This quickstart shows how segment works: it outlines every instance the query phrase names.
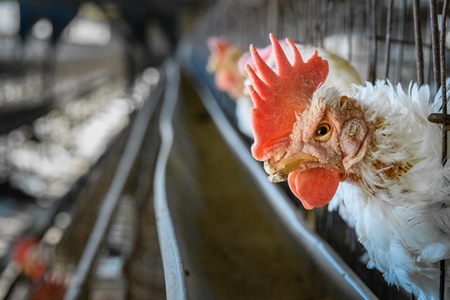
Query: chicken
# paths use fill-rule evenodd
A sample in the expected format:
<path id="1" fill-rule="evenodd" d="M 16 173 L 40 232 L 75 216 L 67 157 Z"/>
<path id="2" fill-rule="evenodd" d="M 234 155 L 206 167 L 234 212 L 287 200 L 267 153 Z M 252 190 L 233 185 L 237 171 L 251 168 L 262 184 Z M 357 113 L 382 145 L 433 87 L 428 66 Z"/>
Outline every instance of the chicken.
<path id="1" fill-rule="evenodd" d="M 26 237 L 19 240 L 15 245 L 13 249 L 13 259 L 16 264 L 21 270 L 24 275 L 29 279 L 32 284 L 30 291 L 29 299 L 34 300 L 46 299 L 47 300 L 58 300 L 63 299 L 66 291 L 66 274 L 52 270 L 50 266 L 50 259 L 49 254 L 42 247 L 38 239 L 34 237 Z"/>
<path id="2" fill-rule="evenodd" d="M 254 46 L 249 47 L 255 67 L 247 65 L 246 69 L 251 80 L 250 94 L 255 106 L 252 112 L 252 123 L 255 139 L 251 149 L 254 159 L 264 162 L 264 167 L 272 183 L 287 180 L 291 191 L 303 204 L 306 209 L 323 206 L 330 203 L 333 209 L 342 210 L 349 225 L 354 228 L 369 257 L 368 267 L 378 269 L 389 284 L 400 286 L 420 299 L 437 299 L 439 292 L 439 261 L 450 258 L 450 185 L 450 164 L 441 165 L 441 129 L 439 125 L 429 122 L 427 118 L 430 113 L 439 111 L 442 101 L 440 95 L 431 103 L 429 86 L 410 85 L 406 93 L 400 85 L 395 86 L 388 81 L 381 80 L 373 84 L 358 85 L 344 92 L 339 88 L 325 84 L 329 69 L 328 62 L 319 56 L 317 51 L 305 63 L 296 46 L 290 39 L 285 40 L 293 53 L 294 60 L 290 63 L 276 37 L 271 33 L 270 37 L 276 57 L 276 71 L 265 63 Z M 446 273 L 446 299 L 450 299 L 450 272 Z"/>
<path id="3" fill-rule="evenodd" d="M 236 101 L 236 108 L 235 113 L 238 128 L 243 134 L 253 140 L 253 134 L 251 128 L 250 111 L 253 105 L 248 93 L 245 93 L 245 82 L 247 78 L 245 72 L 239 69 L 239 62 L 244 52 L 235 46 L 232 41 L 226 38 L 212 37 L 208 39 L 207 44 L 211 54 L 208 61 L 207 68 L 208 72 L 214 73 L 214 82 L 217 89 L 227 93 L 230 98 Z"/>
<path id="4" fill-rule="evenodd" d="M 253 63 L 249 52 L 244 52 L 237 47 L 227 38 L 210 37 L 207 43 L 211 53 L 207 66 L 207 70 L 211 73 L 215 73 L 214 81 L 217 88 L 222 91 L 227 92 L 230 97 L 236 101 L 236 114 L 238 122 L 238 128 L 248 137 L 253 138 L 253 134 L 251 124 L 251 111 L 253 105 L 246 87 L 248 83 L 248 77 L 245 71 L 245 65 L 252 65 Z M 323 49 L 319 49 L 319 54 L 328 60 L 330 65 L 330 73 L 327 79 L 327 83 L 344 89 L 349 88 L 351 84 L 363 84 L 359 74 L 349 62 L 339 56 L 329 52 Z M 262 49 L 258 49 L 259 54 L 269 66 L 275 65 L 275 58 L 272 44 Z M 316 48 L 310 45 L 297 43 L 295 45 L 304 57 L 310 57 Z M 283 41 L 279 41 L 283 48 L 288 48 L 288 44 Z"/>
<path id="5" fill-rule="evenodd" d="M 39 239 L 32 237 L 28 237 L 20 240 L 15 244 L 13 251 L 13 259 L 17 265 L 27 277 L 34 281 L 41 280 L 44 276 L 48 269 L 48 264 L 42 256 L 42 252 L 39 247 Z"/>
<path id="6" fill-rule="evenodd" d="M 235 46 L 232 41 L 226 38 L 210 37 L 207 42 L 208 47 L 211 53 L 208 61 L 207 68 L 208 72 L 215 73 L 214 81 L 217 88 L 222 91 L 227 92 L 232 99 L 235 99 L 243 95 L 244 89 L 244 83 L 246 76 L 239 70 L 238 63 L 244 53 L 244 52 Z"/>

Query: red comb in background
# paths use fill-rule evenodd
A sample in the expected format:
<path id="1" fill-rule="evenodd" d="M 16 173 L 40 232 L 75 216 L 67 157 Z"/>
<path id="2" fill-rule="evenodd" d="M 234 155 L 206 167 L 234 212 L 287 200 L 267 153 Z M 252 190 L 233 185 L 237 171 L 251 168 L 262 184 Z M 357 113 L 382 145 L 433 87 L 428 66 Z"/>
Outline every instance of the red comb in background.
<path id="1" fill-rule="evenodd" d="M 32 280 L 38 280 L 42 278 L 47 270 L 47 264 L 38 256 L 39 239 L 31 237 L 27 237 L 22 239 L 17 242 L 13 249 L 13 258 L 14 260 L 22 270 L 22 272 Z"/>
<path id="2" fill-rule="evenodd" d="M 224 54 L 227 50 L 228 48 L 232 46 L 232 42 L 226 38 L 210 37 L 207 41 L 207 45 L 210 51 L 214 53 L 219 56 Z"/>
<path id="3" fill-rule="evenodd" d="M 317 50 L 308 61 L 304 62 L 298 49 L 290 39 L 285 39 L 293 52 L 294 59 L 292 66 L 274 34 L 270 34 L 271 41 L 275 56 L 276 66 L 276 71 L 271 69 L 261 57 L 254 46 L 249 47 L 255 66 L 255 70 L 247 64 L 246 70 L 253 84 L 249 88 L 254 107 L 252 114 L 252 126 L 255 137 L 255 141 L 252 147 L 252 153 L 256 160 L 267 160 L 270 156 L 271 146 L 285 142 L 288 143 L 288 139 L 296 119 L 296 113 L 301 113 L 309 105 L 312 95 L 319 85 L 325 81 L 328 74 L 328 62 L 319 57 Z"/>

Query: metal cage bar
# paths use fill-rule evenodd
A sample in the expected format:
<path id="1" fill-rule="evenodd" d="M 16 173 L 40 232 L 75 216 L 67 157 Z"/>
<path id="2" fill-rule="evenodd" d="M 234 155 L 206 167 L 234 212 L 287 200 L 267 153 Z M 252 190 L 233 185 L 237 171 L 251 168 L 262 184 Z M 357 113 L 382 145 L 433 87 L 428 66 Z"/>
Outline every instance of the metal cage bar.
<path id="1" fill-rule="evenodd" d="M 448 11 L 449 0 L 445 0 L 442 13 L 442 22 L 440 36 L 440 68 L 442 96 L 442 114 L 447 117 L 447 86 L 446 81 L 445 58 L 445 42 L 447 30 L 446 31 L 446 26 Z M 446 273 L 445 260 L 441 260 L 440 263 L 440 287 L 439 296 L 441 300 L 443 300 L 445 296 L 445 281 Z M 442 124 L 442 164 L 445 165 L 447 158 L 447 123 L 445 120 Z"/>

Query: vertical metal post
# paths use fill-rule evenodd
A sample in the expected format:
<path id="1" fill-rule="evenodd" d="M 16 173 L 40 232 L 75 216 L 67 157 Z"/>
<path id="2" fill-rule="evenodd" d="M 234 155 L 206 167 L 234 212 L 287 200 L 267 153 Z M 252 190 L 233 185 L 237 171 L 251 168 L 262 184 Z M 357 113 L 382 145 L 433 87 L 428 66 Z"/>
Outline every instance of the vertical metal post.
<path id="1" fill-rule="evenodd" d="M 449 0 L 445 0 L 442 13 L 442 21 L 440 35 L 440 69 L 442 96 L 442 112 L 444 116 L 447 115 L 447 88 L 446 81 L 445 58 L 445 52 L 446 44 L 445 46 L 446 32 L 447 32 L 446 27 L 448 10 Z M 439 298 L 443 300 L 445 295 L 445 260 L 440 260 L 440 285 Z M 445 118 L 442 124 L 443 128 L 442 135 L 442 164 L 444 165 L 447 160 L 447 134 Z"/>
<path id="2" fill-rule="evenodd" d="M 376 12 L 377 9 L 376 0 L 371 0 L 367 2 L 368 8 L 367 12 L 368 11 L 370 15 L 368 19 L 369 19 L 369 29 L 370 39 L 373 44 L 373 47 L 371 47 L 369 66 L 369 73 L 368 75 L 369 81 L 374 82 L 376 78 L 376 72 L 377 50 L 377 35 Z"/>
<path id="3" fill-rule="evenodd" d="M 446 44 L 445 46 L 446 32 L 446 23 L 447 15 L 449 0 L 445 0 L 442 15 L 442 20 L 439 43 L 439 51 L 440 57 L 439 55 L 440 65 L 440 82 L 442 94 L 442 113 L 447 116 L 447 88 L 446 81 L 445 58 L 445 52 Z M 447 136 L 446 123 L 444 120 L 443 124 L 442 155 L 442 163 L 445 164 L 447 160 Z"/>
<path id="4" fill-rule="evenodd" d="M 420 9 L 420 5 L 419 0 L 414 0 L 413 4 L 414 24 L 415 41 L 416 55 L 417 82 L 419 86 L 423 85 L 424 81 L 424 71 L 423 50 L 422 35 L 421 30 Z"/>
<path id="5" fill-rule="evenodd" d="M 433 60 L 433 64 L 434 78 L 436 90 L 438 90 L 440 86 L 440 78 L 439 57 L 440 57 L 439 52 L 439 44 L 438 35 L 439 31 L 438 28 L 436 0 L 430 0 L 430 12 L 431 30 L 432 48 L 433 56 L 432 54 Z"/>

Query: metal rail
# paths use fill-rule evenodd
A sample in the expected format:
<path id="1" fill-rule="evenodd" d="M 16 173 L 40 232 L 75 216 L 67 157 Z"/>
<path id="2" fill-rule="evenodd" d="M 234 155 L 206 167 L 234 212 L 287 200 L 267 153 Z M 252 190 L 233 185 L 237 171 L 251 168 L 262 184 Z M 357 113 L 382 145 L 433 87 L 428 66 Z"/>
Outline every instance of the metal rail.
<path id="1" fill-rule="evenodd" d="M 185 279 L 179 250 L 174 228 L 167 201 L 165 176 L 166 178 L 166 168 L 170 152 L 173 142 L 173 134 L 172 119 L 178 97 L 180 82 L 180 72 L 177 64 L 174 60 L 170 59 L 164 65 L 163 69 L 166 73 L 166 89 L 159 124 L 161 139 L 161 147 L 158 156 L 154 179 L 154 203 L 157 226 L 158 236 L 164 269 L 166 290 L 166 297 L 170 300 L 182 300 L 187 299 L 187 295 Z"/>
<path id="2" fill-rule="evenodd" d="M 136 158 L 145 135 L 149 121 L 155 110 L 156 105 L 161 97 L 163 90 L 163 84 L 160 82 L 156 89 L 151 92 L 142 109 L 137 113 L 136 118 L 132 126 L 130 135 L 127 142 L 124 152 L 120 160 L 112 182 L 110 188 L 105 196 L 95 224 L 74 275 L 73 280 L 70 285 L 64 299 L 67 300 L 73 300 L 77 299 L 88 277 L 98 253 L 101 245 L 112 219 L 113 214 L 116 208 L 123 189 L 128 178 L 133 164 Z"/>

